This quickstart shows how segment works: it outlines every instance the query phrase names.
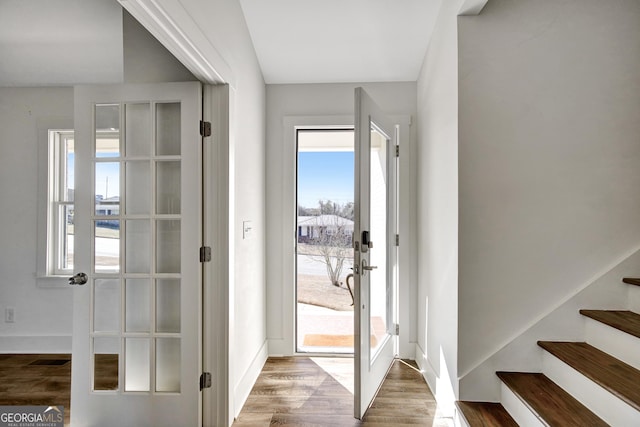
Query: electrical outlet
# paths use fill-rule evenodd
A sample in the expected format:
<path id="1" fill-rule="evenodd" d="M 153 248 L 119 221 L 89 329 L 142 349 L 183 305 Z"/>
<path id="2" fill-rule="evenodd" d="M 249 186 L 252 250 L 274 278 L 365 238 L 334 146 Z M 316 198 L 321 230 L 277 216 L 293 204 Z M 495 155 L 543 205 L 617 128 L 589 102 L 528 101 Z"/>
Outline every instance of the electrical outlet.
<path id="1" fill-rule="evenodd" d="M 8 323 L 14 323 L 15 321 L 15 312 L 14 308 L 10 307 L 6 307 L 8 308 L 5 308 L 5 322 Z"/>

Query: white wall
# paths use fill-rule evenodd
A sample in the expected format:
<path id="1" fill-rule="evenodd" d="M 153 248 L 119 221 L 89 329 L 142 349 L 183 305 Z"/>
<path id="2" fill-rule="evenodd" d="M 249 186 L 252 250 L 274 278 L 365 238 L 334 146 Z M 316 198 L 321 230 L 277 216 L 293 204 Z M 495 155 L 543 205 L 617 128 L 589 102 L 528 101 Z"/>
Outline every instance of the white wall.
<path id="1" fill-rule="evenodd" d="M 122 50 L 124 83 L 143 83 L 197 81 L 195 77 L 172 55 L 134 18 L 126 10 L 122 10 L 122 30 L 123 46 Z"/>
<path id="2" fill-rule="evenodd" d="M 458 349 L 458 113 L 457 15 L 461 1 L 444 1 L 437 22 L 418 81 L 418 204 L 417 208 L 418 260 L 418 322 L 416 359 L 425 372 L 425 376 L 443 412 L 448 415 L 453 415 L 453 403 L 457 394 Z"/>
<path id="3" fill-rule="evenodd" d="M 294 243 L 295 145 L 286 146 L 285 118 L 293 116 L 303 117 L 326 116 L 326 121 L 320 118 L 320 123 L 331 124 L 353 123 L 355 87 L 362 86 L 388 114 L 416 116 L 416 83 L 368 83 L 357 84 L 267 85 L 267 308 L 267 321 L 270 355 L 289 355 L 294 351 L 293 331 L 294 323 Z M 415 135 L 411 134 L 409 139 L 402 140 L 400 179 L 401 228 L 400 269 L 402 290 L 400 303 L 401 341 L 405 343 L 400 352 L 406 355 L 409 342 L 415 341 L 415 268 L 415 235 L 411 232 L 415 219 L 414 175 L 415 171 Z M 289 230 L 286 224 L 292 224 Z"/>
<path id="4" fill-rule="evenodd" d="M 0 271 L 2 275 L 0 286 L 0 353 L 21 352 L 71 352 L 72 302 L 71 289 L 46 289 L 37 287 L 36 271 L 37 233 L 39 228 L 38 213 L 46 207 L 46 201 L 38 200 L 39 188 L 39 179 L 46 178 L 46 153 L 44 166 L 38 163 L 38 157 L 47 151 L 47 131 L 51 128 L 73 128 L 73 88 L 0 88 L 0 181 L 0 194 L 4 200 L 0 215 L 0 232 L 2 236 L 0 247 Z M 15 308 L 15 323 L 4 323 L 5 307 Z"/>
<path id="5" fill-rule="evenodd" d="M 459 374 L 464 375 L 578 290 L 599 272 L 633 252 L 640 244 L 640 168 L 640 119 L 640 3 L 636 0 L 568 0 L 560 2 L 549 0 L 491 0 L 479 16 L 459 19 L 459 186 L 460 190 L 459 327 Z"/>

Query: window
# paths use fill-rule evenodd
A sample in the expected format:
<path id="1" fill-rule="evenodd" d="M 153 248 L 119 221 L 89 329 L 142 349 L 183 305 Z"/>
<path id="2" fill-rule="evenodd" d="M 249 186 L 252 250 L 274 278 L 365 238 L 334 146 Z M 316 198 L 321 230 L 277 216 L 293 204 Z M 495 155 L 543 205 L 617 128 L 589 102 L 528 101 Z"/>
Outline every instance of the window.
<path id="1" fill-rule="evenodd" d="M 47 257 L 46 274 L 52 276 L 69 274 L 73 271 L 74 261 L 74 137 L 73 130 L 50 130 L 48 134 L 49 141 L 48 150 L 48 179 L 47 222 Z"/>

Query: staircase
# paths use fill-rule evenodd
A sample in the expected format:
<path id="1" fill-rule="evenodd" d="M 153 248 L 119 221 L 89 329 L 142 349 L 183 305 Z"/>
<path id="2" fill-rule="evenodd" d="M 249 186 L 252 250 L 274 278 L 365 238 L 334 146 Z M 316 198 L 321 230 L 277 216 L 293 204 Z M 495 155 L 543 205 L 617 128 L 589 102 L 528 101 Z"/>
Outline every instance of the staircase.
<path id="1" fill-rule="evenodd" d="M 579 310 L 586 320 L 586 342 L 561 342 L 539 341 L 537 345 L 543 349 L 542 373 L 512 372 L 496 372 L 501 381 L 501 403 L 457 401 L 461 421 L 470 427 L 483 426 L 577 426 L 640 426 L 640 314 L 628 310 Z M 624 278 L 622 282 L 634 286 L 640 286 L 640 278 Z"/>

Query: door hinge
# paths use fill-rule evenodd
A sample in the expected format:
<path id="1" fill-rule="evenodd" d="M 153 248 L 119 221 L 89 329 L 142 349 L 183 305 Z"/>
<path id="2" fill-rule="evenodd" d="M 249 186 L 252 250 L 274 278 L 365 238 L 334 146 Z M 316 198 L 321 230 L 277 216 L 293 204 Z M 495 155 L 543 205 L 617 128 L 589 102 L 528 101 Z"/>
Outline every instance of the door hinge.
<path id="1" fill-rule="evenodd" d="M 212 254 L 211 247 L 207 246 L 204 246 L 200 248 L 200 262 L 210 262 L 212 258 Z"/>
<path id="2" fill-rule="evenodd" d="M 210 137 L 212 132 L 211 127 L 211 122 L 204 121 L 200 121 L 200 135 L 204 137 Z"/>
<path id="3" fill-rule="evenodd" d="M 199 383 L 201 391 L 206 388 L 211 388 L 212 386 L 212 374 L 209 372 L 203 372 L 200 377 Z"/>
<path id="4" fill-rule="evenodd" d="M 399 336 L 400 328 L 399 329 L 399 324 L 395 324 L 395 335 L 398 336 Z"/>
<path id="5" fill-rule="evenodd" d="M 400 241 L 399 234 L 396 234 L 395 243 L 396 246 L 399 246 L 400 245 Z"/>
<path id="6" fill-rule="evenodd" d="M 396 145 L 395 148 L 395 156 L 398 157 L 399 157 L 400 153 L 399 145 Z"/>

